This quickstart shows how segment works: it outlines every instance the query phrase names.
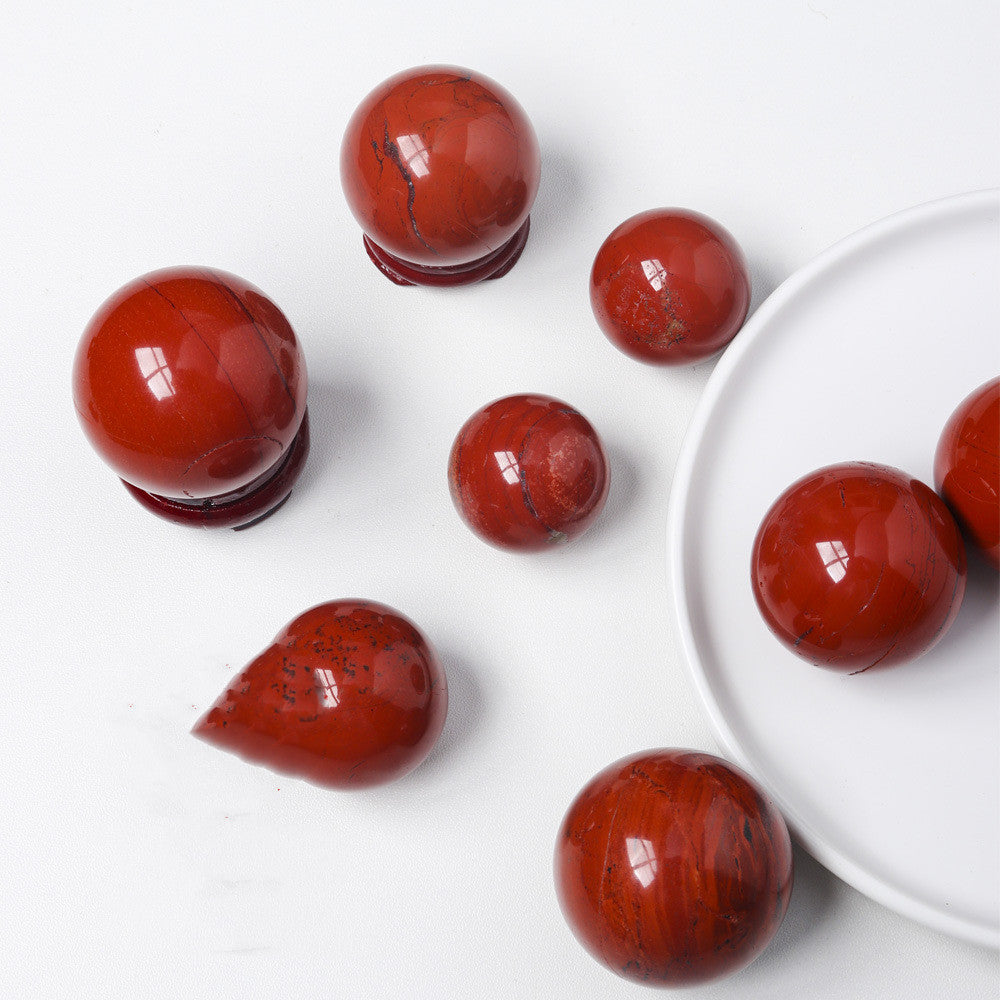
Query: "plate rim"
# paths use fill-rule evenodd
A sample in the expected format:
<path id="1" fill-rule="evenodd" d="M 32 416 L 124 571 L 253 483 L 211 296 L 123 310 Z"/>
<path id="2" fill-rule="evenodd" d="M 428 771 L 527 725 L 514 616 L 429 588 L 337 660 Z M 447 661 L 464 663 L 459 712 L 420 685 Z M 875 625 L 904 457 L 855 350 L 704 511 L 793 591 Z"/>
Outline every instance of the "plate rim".
<path id="1" fill-rule="evenodd" d="M 683 438 L 675 468 L 667 517 L 667 546 L 668 580 L 675 620 L 679 630 L 685 671 L 694 686 L 722 751 L 755 776 L 780 809 L 798 842 L 825 868 L 873 900 L 937 930 L 986 947 L 1000 948 L 1000 927 L 945 912 L 876 875 L 847 854 L 830 845 L 820 832 L 802 820 L 796 809 L 775 788 L 744 751 L 712 693 L 693 628 L 685 583 L 685 567 L 688 555 L 685 530 L 690 518 L 689 498 L 695 470 L 709 424 L 729 382 L 756 341 L 767 334 L 771 321 L 781 310 L 837 264 L 896 231 L 963 212 L 1000 206 L 1000 188 L 988 188 L 940 198 L 904 209 L 869 224 L 831 245 L 785 279 L 753 313 L 728 349 L 724 351 L 709 378 Z"/>

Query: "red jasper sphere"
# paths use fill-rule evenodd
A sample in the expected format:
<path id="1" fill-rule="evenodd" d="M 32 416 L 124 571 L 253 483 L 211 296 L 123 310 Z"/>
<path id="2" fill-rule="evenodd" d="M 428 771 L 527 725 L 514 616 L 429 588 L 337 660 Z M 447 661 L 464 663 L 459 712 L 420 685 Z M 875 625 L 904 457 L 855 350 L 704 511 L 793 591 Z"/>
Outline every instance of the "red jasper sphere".
<path id="1" fill-rule="evenodd" d="M 386 276 L 400 284 L 459 284 L 503 275 L 516 261 L 527 238 L 529 213 L 539 185 L 540 157 L 536 135 L 523 109 L 505 89 L 485 76 L 455 67 L 427 66 L 402 72 L 379 85 L 362 102 L 349 121 L 341 147 L 341 180 L 349 207 L 365 233 L 365 245 L 370 257 Z"/>
<path id="2" fill-rule="evenodd" d="M 538 550 L 579 537 L 594 521 L 604 506 L 610 484 L 604 449 L 593 427 L 579 412 L 557 399 L 541 395 L 515 395 L 496 400 L 473 414 L 459 432 L 451 450 L 448 473 L 452 499 L 463 520 L 483 539 L 500 548 L 523 551 Z"/>
<path id="3" fill-rule="evenodd" d="M 974 391 L 957 407 L 942 432 L 935 455 L 934 470 L 935 485 L 968 538 L 983 552 L 994 567 L 1000 568 L 1000 445 L 1000 378 L 994 378 Z"/>
<path id="4" fill-rule="evenodd" d="M 429 643 L 413 623 L 389 607 L 371 601 L 339 600 L 318 605 L 297 617 L 240 673 L 193 729 L 194 735 L 249 761 L 332 788 L 357 788 L 389 782 L 410 772 L 425 759 L 442 731 L 447 710 L 447 687 L 444 673 Z"/>
<path id="5" fill-rule="evenodd" d="M 236 526 L 259 518 L 286 498 L 309 450 L 305 410 L 307 379 L 304 361 L 294 332 L 280 309 L 252 284 L 225 272 L 198 268 L 173 268 L 150 273 L 123 287 L 100 307 L 85 331 L 78 348 L 73 371 L 73 392 L 77 413 L 90 443 L 139 500 L 159 514 L 175 520 Z"/>
<path id="6" fill-rule="evenodd" d="M 727 230 L 711 219 L 696 212 L 669 208 L 643 212 L 625 221 L 608 236 L 597 253 L 591 273 L 590 294 L 592 307 L 600 328 L 617 347 L 633 358 L 658 365 L 675 365 L 704 359 L 726 346 L 742 326 L 750 304 L 750 282 L 742 250 Z"/>
<path id="7" fill-rule="evenodd" d="M 681 749 L 665 749 L 636 754 L 616 762 L 595 776 L 573 801 L 559 831 L 555 853 L 555 887 L 564 916 L 579 941 L 595 958 L 624 978 L 657 986 L 681 987 L 702 983 L 733 973 L 753 960 L 771 940 L 786 912 L 792 886 L 793 864 L 790 838 L 782 816 L 748 776 L 738 768 L 712 755 Z"/>
<path id="8" fill-rule="evenodd" d="M 857 673 L 877 664 L 890 665 L 914 659 L 933 648 L 956 618 L 965 589 L 966 557 L 958 527 L 944 503 L 926 485 L 895 469 L 872 463 L 853 462 L 830 466 L 813 472 L 789 487 L 774 503 L 762 521 L 753 545 L 751 581 L 758 608 L 771 631 L 792 651 L 816 665 Z"/>

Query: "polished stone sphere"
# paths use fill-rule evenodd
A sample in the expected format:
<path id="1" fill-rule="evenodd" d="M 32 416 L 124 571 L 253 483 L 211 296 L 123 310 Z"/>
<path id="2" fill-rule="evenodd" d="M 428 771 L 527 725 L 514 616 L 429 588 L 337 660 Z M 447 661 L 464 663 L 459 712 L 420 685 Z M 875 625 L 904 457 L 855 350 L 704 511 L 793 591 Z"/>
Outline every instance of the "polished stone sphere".
<path id="1" fill-rule="evenodd" d="M 80 340 L 73 369 L 73 395 L 78 417 L 93 447 L 139 501 L 158 514 L 176 521 L 217 526 L 242 526 L 265 515 L 287 498 L 308 452 L 305 363 L 296 336 L 282 311 L 262 292 L 241 278 L 213 269 L 182 267 L 157 271 L 134 280 L 114 294 L 97 311 Z"/>
<path id="2" fill-rule="evenodd" d="M 790 838 L 782 816 L 749 776 L 733 765 L 711 755 L 685 749 L 662 749 L 635 754 L 611 765 L 589 781 L 570 806 L 559 831 L 555 851 L 555 885 L 562 912 L 579 942 L 599 961 L 623 978 L 656 986 L 682 987 L 703 983 L 734 973 L 758 956 L 774 936 L 786 912 L 791 891 L 793 866 Z"/>
<path id="3" fill-rule="evenodd" d="M 967 539 L 979 549 L 994 567 L 1000 569 L 1000 378 L 994 378 L 981 386 L 964 399 L 953 413 L 942 432 L 935 454 L 934 475 L 936 489 L 954 514 Z"/>
<path id="4" fill-rule="evenodd" d="M 693 211 L 671 208 L 646 211 L 623 222 L 607 237 L 597 253 L 591 272 L 590 293 L 592 308 L 600 328 L 614 345 L 634 359 L 658 365 L 677 365 L 702 360 L 722 349 L 733 339 L 746 318 L 750 300 L 750 281 L 743 253 L 731 234 L 714 220 Z"/>
<path id="5" fill-rule="evenodd" d="M 398 284 L 454 285 L 499 277 L 513 266 L 524 247 L 540 175 L 540 153 L 535 133 L 522 107 L 502 86 L 480 74 L 452 66 L 427 66 L 402 72 L 379 85 L 362 101 L 348 123 L 341 147 L 341 179 L 348 205 L 364 232 L 365 250 L 383 273 Z"/>
<path id="6" fill-rule="evenodd" d="M 947 632 L 958 613 L 966 582 L 966 555 L 958 527 L 944 503 L 927 486 L 897 469 L 872 463 L 854 462 L 820 468 L 788 487 L 766 513 L 756 535 L 751 556 L 751 585 L 759 609 L 770 630 L 792 652 L 816 665 L 856 673 L 878 665 L 887 666 L 913 660 L 931 649 Z"/>
<path id="7" fill-rule="evenodd" d="M 500 548 L 517 551 L 537 551 L 578 538 L 594 523 L 604 505 L 609 487 L 609 471 L 603 446 L 593 426 L 576 410 L 553 397 L 535 394 L 520 394 L 498 399 L 474 413 L 459 431 L 450 454 L 448 473 L 451 496 L 458 512 L 469 527 L 484 540 Z"/>

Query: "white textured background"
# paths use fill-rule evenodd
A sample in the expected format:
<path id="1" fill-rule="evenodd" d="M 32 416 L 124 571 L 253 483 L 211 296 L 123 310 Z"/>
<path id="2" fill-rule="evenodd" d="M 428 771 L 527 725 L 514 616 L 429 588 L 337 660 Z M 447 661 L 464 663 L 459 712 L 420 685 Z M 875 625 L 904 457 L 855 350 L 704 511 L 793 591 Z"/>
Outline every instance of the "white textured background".
<path id="1" fill-rule="evenodd" d="M 707 722 L 684 673 L 668 596 L 665 518 L 676 453 L 712 363 L 669 372 L 645 368 L 615 352 L 594 326 L 586 291 L 590 264 L 603 236 L 630 214 L 659 204 L 688 206 L 718 218 L 740 241 L 752 265 L 756 303 L 822 248 L 867 223 L 908 205 L 1000 182 L 1000 14 L 989 0 L 945 8 L 924 2 L 627 3 L 263 3 L 8 3 L 0 20 L 0 378 L 4 421 L 0 622 L 6 639 L 0 712 L 0 996 L 47 998 L 618 998 L 650 995 L 608 974 L 578 947 L 557 910 L 550 871 L 554 833 L 571 798 L 590 775 L 626 752 L 666 744 L 714 750 Z M 68 377 L 77 338 L 101 300 L 136 274 L 175 263 L 205 263 L 241 274 L 273 297 L 296 327 L 309 363 L 313 453 L 290 503 L 249 532 L 183 530 L 144 513 L 89 450 L 73 414 Z M 494 77 L 515 94 L 536 125 L 544 171 L 526 253 L 504 280 L 459 290 L 397 289 L 371 268 L 341 194 L 336 166 L 341 132 L 357 101 L 388 74 L 424 62 L 462 63 Z M 187 729 L 227 682 L 299 610 L 335 596 L 365 596 L 400 607 L 437 645 L 450 679 L 452 711 L 439 748 L 409 779 L 377 791 L 338 795 L 252 767 L 191 739 Z M 549 392 L 580 408 L 601 432 L 612 462 L 612 492 L 603 518 L 578 544 L 540 557 L 505 555 L 482 545 L 455 516 L 444 471 L 454 432 L 485 401 L 516 390 Z M 996 997 L 997 954 L 947 938 L 865 899 L 800 852 L 792 908 L 770 950 L 741 975 L 689 994 L 709 998 Z"/>

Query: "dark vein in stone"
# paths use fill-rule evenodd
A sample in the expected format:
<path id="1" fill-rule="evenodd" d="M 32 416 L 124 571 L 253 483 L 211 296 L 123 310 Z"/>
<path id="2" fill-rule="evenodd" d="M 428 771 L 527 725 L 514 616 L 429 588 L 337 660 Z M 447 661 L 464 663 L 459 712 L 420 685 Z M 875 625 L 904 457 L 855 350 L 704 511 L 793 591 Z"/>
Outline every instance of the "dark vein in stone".
<path id="1" fill-rule="evenodd" d="M 257 336 L 274 366 L 286 394 L 292 403 L 294 413 L 296 410 L 296 401 L 285 376 L 279 364 L 256 321 L 246 306 L 231 287 L 227 285 L 217 273 L 210 271 L 208 273 L 222 288 L 227 295 L 252 325 Z"/>
<path id="2" fill-rule="evenodd" d="M 226 378 L 246 418 L 251 431 L 255 436 L 257 432 L 244 401 L 237 390 L 230 375 L 218 357 L 205 340 L 194 324 L 189 320 L 181 309 L 160 290 L 149 282 L 144 280 L 144 284 L 152 291 L 166 302 L 171 308 L 175 310 L 211 355 Z"/>
<path id="3" fill-rule="evenodd" d="M 823 636 L 819 641 L 819 645 L 824 645 L 834 638 L 838 637 L 850 626 L 870 607 L 878 593 L 886 571 L 887 563 L 883 562 L 881 565 L 880 570 L 872 591 L 865 603 L 858 608 L 844 623 L 841 627 Z"/>
<path id="4" fill-rule="evenodd" d="M 243 441 L 269 441 L 273 443 L 280 449 L 282 446 L 280 441 L 273 437 L 266 435 L 254 434 L 239 438 L 233 438 L 221 445 L 215 446 L 209 449 L 194 459 L 185 469 L 183 474 L 187 474 L 194 466 L 214 453 L 222 450 L 228 447 L 232 444 Z"/>
<path id="5" fill-rule="evenodd" d="M 797 636 L 794 642 L 794 646 L 798 647 L 801 643 L 810 633 L 814 631 L 815 626 L 810 626 Z"/>
<path id="6" fill-rule="evenodd" d="M 424 247 L 438 257 L 438 252 L 425 240 L 420 231 L 414 213 L 414 204 L 416 192 L 412 177 L 402 160 L 398 146 L 391 140 L 387 122 L 384 127 L 383 146 L 386 154 L 392 161 L 399 171 L 407 186 L 408 191 L 407 200 L 407 209 L 414 234 Z"/>
<path id="7" fill-rule="evenodd" d="M 540 517 L 532 501 L 523 465 L 524 456 L 527 450 L 531 436 L 535 428 L 549 415 L 556 412 L 569 413 L 574 411 L 563 409 L 555 411 L 544 411 L 526 430 L 517 457 L 517 465 L 520 484 L 524 503 L 532 518 L 548 532 L 550 542 L 562 542 L 567 541 L 567 534 L 552 527 Z"/>

